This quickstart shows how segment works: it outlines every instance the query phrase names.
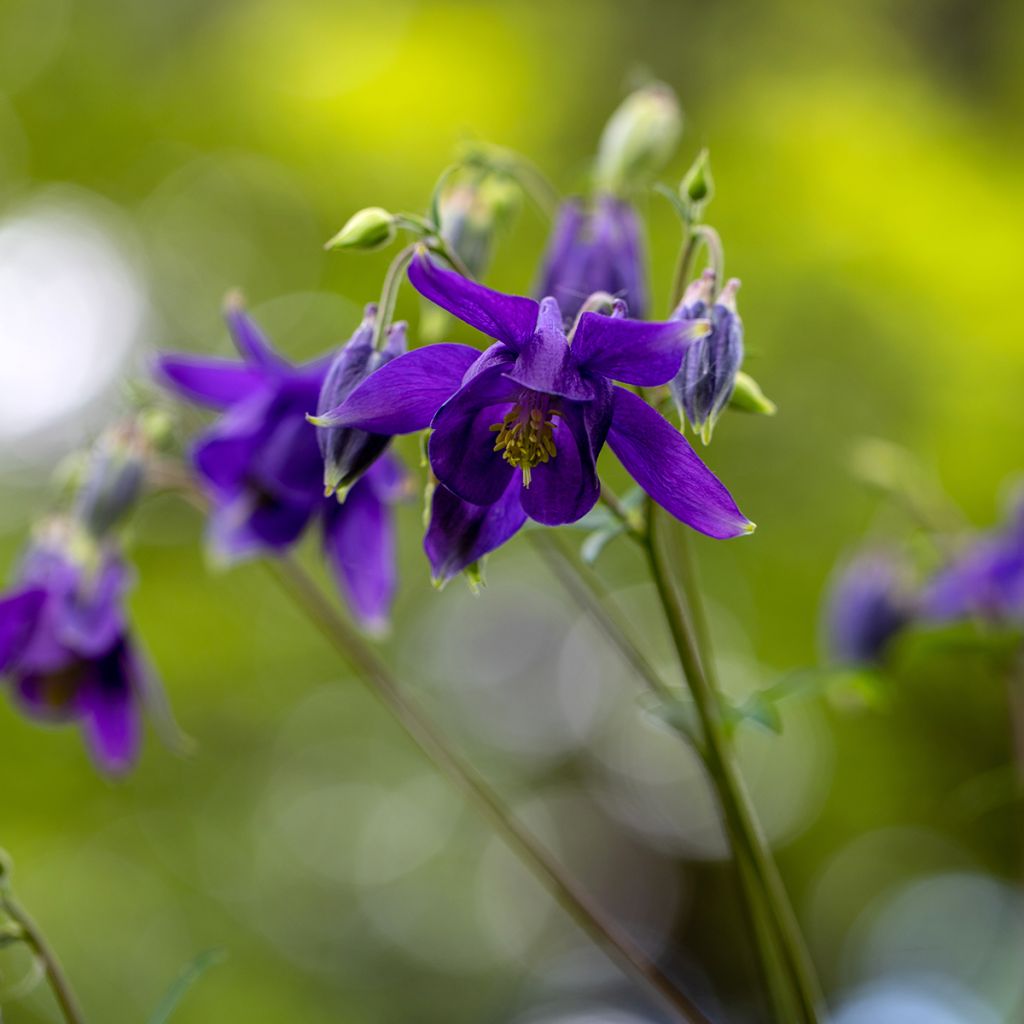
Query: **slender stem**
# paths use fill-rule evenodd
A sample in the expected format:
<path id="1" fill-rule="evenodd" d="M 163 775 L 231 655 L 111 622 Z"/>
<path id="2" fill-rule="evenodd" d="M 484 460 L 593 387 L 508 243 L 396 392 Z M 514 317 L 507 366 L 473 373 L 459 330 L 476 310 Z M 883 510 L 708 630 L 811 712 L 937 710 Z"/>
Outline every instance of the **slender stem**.
<path id="1" fill-rule="evenodd" d="M 469 797 L 581 928 L 603 948 L 624 970 L 655 992 L 679 1020 L 693 1024 L 711 1024 L 705 1016 L 627 934 L 605 918 L 547 850 L 515 818 L 473 768 L 450 748 L 448 743 L 425 713 L 402 691 L 389 669 L 358 631 L 345 620 L 296 560 L 287 556 L 269 564 L 278 582 L 292 595 L 322 633 L 349 664 L 431 762 Z"/>
<path id="2" fill-rule="evenodd" d="M 656 529 L 660 514 L 652 505 L 649 515 L 649 530 L 645 550 L 652 575 L 682 669 L 689 685 L 705 739 L 705 762 L 721 803 L 728 830 L 745 856 L 751 877 L 760 887 L 765 907 L 776 930 L 802 1010 L 802 1020 L 812 1024 L 822 1019 L 822 1001 L 813 968 L 785 890 L 759 825 L 727 736 L 721 703 L 700 657 L 687 606 L 674 585 Z"/>
<path id="3" fill-rule="evenodd" d="M 22 907 L 6 887 L 0 881 L 0 909 L 20 928 L 22 941 L 31 949 L 43 967 L 46 977 L 66 1024 L 84 1024 L 85 1018 L 75 994 L 55 952 L 50 947 L 41 931 L 27 911 Z"/>
<path id="4" fill-rule="evenodd" d="M 699 244 L 699 238 L 692 230 L 691 223 L 685 222 L 683 226 L 683 241 L 674 274 L 670 302 L 671 311 L 674 311 L 681 301 L 690 275 Z"/>
<path id="5" fill-rule="evenodd" d="M 428 248 L 444 258 L 457 273 L 469 280 L 474 280 L 474 276 L 470 270 L 451 245 L 439 234 L 435 234 L 427 242 Z"/>
<path id="6" fill-rule="evenodd" d="M 414 257 L 417 247 L 416 243 L 407 246 L 397 253 L 389 267 L 384 280 L 374 328 L 373 347 L 379 350 L 383 345 L 385 337 L 393 319 L 398 294 L 404 273 Z"/>

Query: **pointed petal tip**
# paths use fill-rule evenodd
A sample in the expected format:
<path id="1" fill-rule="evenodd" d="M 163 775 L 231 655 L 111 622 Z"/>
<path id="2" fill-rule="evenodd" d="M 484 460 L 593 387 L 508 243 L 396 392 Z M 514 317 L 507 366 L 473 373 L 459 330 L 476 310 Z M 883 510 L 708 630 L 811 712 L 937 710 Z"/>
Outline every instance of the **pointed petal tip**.
<path id="1" fill-rule="evenodd" d="M 751 521 L 746 520 L 742 530 L 741 536 L 748 536 L 754 533 L 757 528 L 757 524 Z"/>

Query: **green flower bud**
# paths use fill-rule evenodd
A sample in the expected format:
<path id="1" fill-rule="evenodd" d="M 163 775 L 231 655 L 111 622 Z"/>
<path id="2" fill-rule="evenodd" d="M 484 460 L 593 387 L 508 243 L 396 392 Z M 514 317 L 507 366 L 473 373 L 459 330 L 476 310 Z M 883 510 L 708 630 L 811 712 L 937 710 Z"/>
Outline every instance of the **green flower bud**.
<path id="1" fill-rule="evenodd" d="M 337 234 L 325 244 L 325 249 L 353 249 L 371 251 L 390 244 L 396 238 L 397 230 L 394 215 L 380 207 L 367 207 L 354 214 Z"/>
<path id="2" fill-rule="evenodd" d="M 729 403 L 730 407 L 739 411 L 764 415 L 774 415 L 777 411 L 777 405 L 765 396 L 756 380 L 742 371 L 738 371 L 735 376 L 734 387 Z"/>
<path id="3" fill-rule="evenodd" d="M 655 83 L 630 94 L 608 121 L 600 141 L 596 169 L 596 182 L 599 187 L 616 194 L 636 190 L 647 185 L 672 157 L 682 131 L 683 115 L 675 95 L 669 87 L 661 83 Z"/>
<path id="4" fill-rule="evenodd" d="M 714 185 L 711 173 L 708 149 L 701 150 L 682 180 L 679 191 L 680 197 L 695 204 L 703 204 L 710 201 L 714 194 Z"/>

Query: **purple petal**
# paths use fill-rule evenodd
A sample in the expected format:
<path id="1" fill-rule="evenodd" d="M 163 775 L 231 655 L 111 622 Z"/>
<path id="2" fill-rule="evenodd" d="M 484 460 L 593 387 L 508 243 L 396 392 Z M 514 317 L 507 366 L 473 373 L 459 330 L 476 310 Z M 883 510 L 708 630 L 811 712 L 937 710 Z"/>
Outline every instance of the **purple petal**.
<path id="1" fill-rule="evenodd" d="M 66 655 L 67 663 L 61 670 L 44 673 L 33 673 L 20 676 L 14 682 L 13 694 L 20 709 L 31 718 L 45 722 L 65 722 L 73 720 L 80 715 L 81 684 L 90 671 L 89 663 Z"/>
<path id="2" fill-rule="evenodd" d="M 613 420 L 608 435 L 608 444 L 634 479 L 654 500 L 671 514 L 698 531 L 719 539 L 734 537 L 751 532 L 754 527 L 740 512 L 730 494 L 718 479 L 703 463 L 683 436 L 657 412 L 635 395 L 617 386 L 614 390 Z"/>
<path id="3" fill-rule="evenodd" d="M 425 297 L 454 316 L 485 334 L 508 345 L 518 351 L 533 335 L 539 312 L 538 304 L 530 298 L 506 295 L 470 281 L 458 274 L 441 268 L 423 254 L 418 254 L 409 267 L 408 276 L 411 283 Z"/>
<path id="4" fill-rule="evenodd" d="M 298 504 L 273 500 L 257 494 L 244 492 L 231 500 L 216 503 L 208 523 L 208 541 L 213 552 L 221 560 L 229 564 L 256 555 L 268 552 L 280 554 L 297 541 L 308 524 L 314 512 L 315 504 Z M 325 500 L 318 496 L 317 502 Z"/>
<path id="5" fill-rule="evenodd" d="M 141 717 L 135 695 L 135 683 L 130 674 L 131 664 L 127 654 L 127 644 L 122 644 L 110 655 L 92 665 L 88 683 L 83 688 L 81 708 L 86 739 L 91 752 L 101 770 L 112 775 L 121 774 L 131 767 L 137 759 L 141 737 Z"/>
<path id="6" fill-rule="evenodd" d="M 598 479 L 592 442 L 586 427 L 583 410 L 580 406 L 564 403 L 553 433 L 557 454 L 547 462 L 532 467 L 530 487 L 523 487 L 520 497 L 524 510 L 533 520 L 547 525 L 556 526 L 577 521 L 593 508 L 600 494 L 600 484 Z"/>
<path id="7" fill-rule="evenodd" d="M 441 407 L 434 419 L 428 447 L 429 460 L 434 473 L 443 484 L 465 501 L 480 505 L 489 505 L 498 500 L 506 488 L 513 469 L 494 448 L 495 434 L 491 429 L 492 424 L 500 423 L 520 389 L 497 369 L 492 369 L 472 379 Z"/>
<path id="8" fill-rule="evenodd" d="M 562 324 L 562 318 L 557 302 L 551 297 L 542 301 L 536 332 L 522 347 L 514 366 L 508 373 L 509 377 L 522 385 L 536 391 L 582 401 L 594 398 L 594 390 L 591 384 L 582 378 L 576 364 L 575 352 L 571 351 Z"/>
<path id="9" fill-rule="evenodd" d="M 0 672 L 6 671 L 20 656 L 32 633 L 35 628 L 46 600 L 46 591 L 41 588 L 33 587 L 0 599 Z"/>
<path id="10" fill-rule="evenodd" d="M 323 525 L 324 547 L 337 583 L 357 620 L 368 631 L 379 632 L 386 628 L 397 584 L 396 542 L 392 511 L 379 498 L 365 476 L 355 483 L 342 504 L 332 500 L 325 501 Z"/>
<path id="11" fill-rule="evenodd" d="M 424 540 L 424 548 L 431 566 L 432 575 L 436 583 L 443 584 L 466 568 L 503 544 L 519 530 L 527 518 L 518 497 L 522 488 L 517 474 L 510 478 L 504 492 L 495 503 L 489 506 L 473 505 L 463 501 L 442 485 L 437 486 L 432 497 L 430 521 Z"/>
<path id="12" fill-rule="evenodd" d="M 266 373 L 260 369 L 228 360 L 180 355 L 164 355 L 156 360 L 156 375 L 160 381 L 185 399 L 218 409 L 222 409 L 249 398 L 266 381 Z"/>
<path id="13" fill-rule="evenodd" d="M 581 315 L 571 346 L 575 359 L 582 370 L 626 383 L 642 386 L 658 386 L 672 380 L 678 372 L 685 352 L 692 340 L 695 327 L 695 321 L 646 322 L 612 317 L 589 312 Z"/>
<path id="14" fill-rule="evenodd" d="M 273 391 L 264 389 L 245 401 L 231 408 L 208 430 L 198 438 L 193 453 L 193 461 L 200 475 L 218 491 L 227 494 L 236 493 L 245 486 L 256 454 L 271 430 L 270 414 L 275 398 Z"/>
<path id="15" fill-rule="evenodd" d="M 413 492 L 414 483 L 407 469 L 398 458 L 390 454 L 383 454 L 366 473 L 364 478 L 380 501 L 391 504 L 407 499 Z"/>
<path id="16" fill-rule="evenodd" d="M 414 350 L 398 357 L 379 368 L 354 389 L 340 405 L 314 420 L 318 427 L 354 427 L 378 434 L 404 434 L 427 428 L 439 407 L 458 390 L 467 371 L 480 356 L 480 352 L 472 347 L 454 344 L 437 344 Z"/>
<path id="17" fill-rule="evenodd" d="M 95 658 L 117 645 L 125 629 L 124 596 L 133 581 L 133 573 L 123 560 L 109 554 L 95 577 L 81 576 L 75 592 L 69 594 L 59 605 L 59 617 L 54 623 L 57 638 L 62 645 L 84 658 Z"/>
<path id="18" fill-rule="evenodd" d="M 274 373 L 290 368 L 284 359 L 276 353 L 257 325 L 245 312 L 237 295 L 230 295 L 225 305 L 225 318 L 236 347 L 246 362 L 252 366 Z"/>

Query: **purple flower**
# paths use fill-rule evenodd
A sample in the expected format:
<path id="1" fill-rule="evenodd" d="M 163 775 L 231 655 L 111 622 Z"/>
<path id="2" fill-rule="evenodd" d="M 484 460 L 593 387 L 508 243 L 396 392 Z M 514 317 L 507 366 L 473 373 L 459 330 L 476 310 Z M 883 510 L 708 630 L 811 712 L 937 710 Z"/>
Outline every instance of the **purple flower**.
<path id="1" fill-rule="evenodd" d="M 464 345 L 444 344 L 418 349 L 390 362 L 357 386 L 343 403 L 326 417 L 333 425 L 394 434 L 431 428 L 428 455 L 433 472 L 450 495 L 487 513 L 456 507 L 443 491 L 435 499 L 436 516 L 427 542 L 437 571 L 465 558 L 466 534 L 475 530 L 479 540 L 469 546 L 476 557 L 508 538 L 527 517 L 546 525 L 570 524 L 585 515 L 598 500 L 600 486 L 595 462 L 606 441 L 635 479 L 661 506 L 699 531 L 718 538 L 738 536 L 753 529 L 722 484 L 701 461 L 687 442 L 664 418 L 633 393 L 611 382 L 657 387 L 675 376 L 694 324 L 683 321 L 649 323 L 586 312 L 579 320 L 570 345 L 557 301 L 547 297 L 542 303 L 493 291 L 440 268 L 420 254 L 408 270 L 411 283 L 428 299 L 497 341 L 482 354 Z M 441 531 L 455 534 L 442 544 Z M 502 524 L 492 530 L 493 516 Z"/>
<path id="2" fill-rule="evenodd" d="M 574 318 L 587 298 L 593 293 L 604 292 L 625 301 L 633 315 L 642 318 L 646 312 L 648 301 L 641 231 L 635 211 L 627 202 L 603 194 L 588 211 L 579 200 L 568 200 L 562 207 L 546 252 L 538 295 L 554 297 L 565 315 Z"/>
<path id="3" fill-rule="evenodd" d="M 30 716 L 44 721 L 80 721 L 90 752 L 100 768 L 111 775 L 130 769 L 137 757 L 141 738 L 141 707 L 156 685 L 128 632 L 122 601 L 131 579 L 127 568 L 114 550 L 85 544 L 81 561 L 70 553 L 72 546 L 58 533 L 33 544 L 25 557 L 17 585 L 0 600 L 0 671 L 10 682 L 15 699 Z"/>
<path id="4" fill-rule="evenodd" d="M 1000 529 L 980 536 L 967 546 L 946 566 L 938 571 L 924 587 L 921 602 L 922 617 L 937 622 L 948 622 L 976 616 L 993 622 L 1024 623 L 1024 501 L 1018 503 L 1007 525 Z"/>
<path id="5" fill-rule="evenodd" d="M 712 304 L 715 285 L 715 273 L 710 269 L 689 286 L 681 304 L 674 315 L 684 321 L 707 316 L 711 322 L 711 332 L 698 339 L 687 349 L 679 372 L 669 386 L 680 412 L 707 444 L 717 420 L 731 397 L 744 354 L 742 319 L 738 315 L 735 298 L 740 282 L 736 279 L 730 280 Z"/>
<path id="6" fill-rule="evenodd" d="M 359 379 L 404 346 L 404 327 L 395 326 L 385 352 L 374 353 L 366 320 L 336 358 L 294 367 L 278 355 L 236 303 L 228 308 L 227 320 L 243 362 L 185 355 L 167 355 L 159 360 L 159 372 L 165 382 L 182 396 L 223 413 L 198 439 L 192 458 L 210 506 L 209 536 L 215 553 L 227 562 L 264 553 L 280 554 L 289 549 L 315 520 L 320 523 L 325 551 L 338 584 L 360 623 L 375 630 L 385 624 L 395 588 L 394 541 L 390 506 L 405 489 L 404 474 L 396 462 L 381 455 L 390 438 L 353 431 L 319 431 L 307 421 L 307 414 L 329 396 L 347 394 Z M 330 486 L 342 488 L 345 503 L 324 495 L 325 472 Z"/>
<path id="7" fill-rule="evenodd" d="M 869 666 L 879 664 L 890 641 L 911 621 L 913 610 L 905 579 L 902 562 L 888 553 L 869 552 L 860 555 L 845 566 L 833 581 L 827 603 L 825 616 L 826 640 L 830 654 L 837 663 L 853 666 Z"/>

